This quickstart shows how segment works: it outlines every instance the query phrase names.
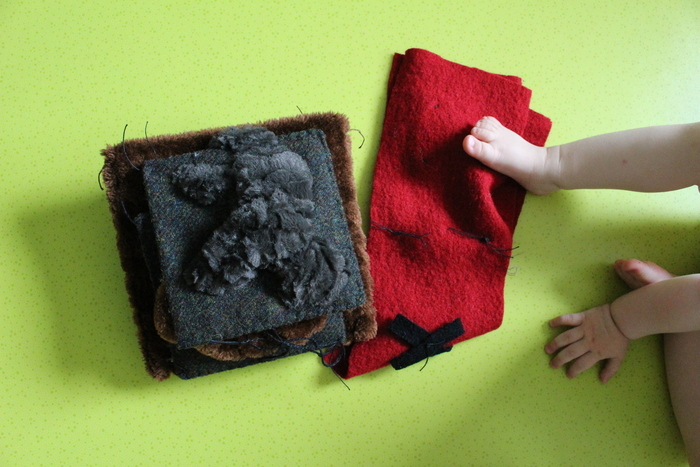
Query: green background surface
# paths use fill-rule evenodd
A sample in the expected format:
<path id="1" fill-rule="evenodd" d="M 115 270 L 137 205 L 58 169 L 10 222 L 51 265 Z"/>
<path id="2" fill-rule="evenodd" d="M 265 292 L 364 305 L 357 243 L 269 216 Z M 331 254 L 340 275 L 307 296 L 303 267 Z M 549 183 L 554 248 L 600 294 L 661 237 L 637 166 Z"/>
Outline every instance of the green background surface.
<path id="1" fill-rule="evenodd" d="M 533 92 L 532 107 L 553 119 L 550 145 L 614 130 L 700 120 L 700 4 L 696 1 L 453 1 L 410 3 L 405 1 L 301 2 L 153 1 L 149 2 L 3 1 L 0 5 L 0 200 L 0 466 L 220 465 L 473 465 L 477 466 L 570 465 L 685 466 L 684 451 L 667 394 L 659 336 L 633 341 L 620 374 L 603 386 L 592 369 L 573 381 L 550 367 L 542 346 L 557 333 L 546 326 L 547 319 L 610 301 L 627 290 L 610 268 L 617 257 L 637 257 L 655 261 L 679 274 L 699 270 L 700 196 L 694 188 L 661 195 L 606 191 L 559 192 L 543 198 L 528 195 L 514 239 L 520 249 L 506 282 L 506 315 L 501 329 L 455 346 L 452 352 L 432 359 L 422 372 L 419 365 L 397 372 L 389 367 L 348 381 L 350 392 L 310 354 L 189 381 L 154 382 L 143 369 L 104 193 L 97 187 L 102 147 L 120 142 L 124 124 L 130 123 L 126 137 L 141 137 L 146 120 L 153 135 L 244 123 L 317 111 L 343 112 L 368 140 L 352 132 L 356 179 L 366 227 L 372 172 L 380 139 L 391 55 L 413 47 L 425 48 L 448 59 L 496 73 L 519 75 Z"/>

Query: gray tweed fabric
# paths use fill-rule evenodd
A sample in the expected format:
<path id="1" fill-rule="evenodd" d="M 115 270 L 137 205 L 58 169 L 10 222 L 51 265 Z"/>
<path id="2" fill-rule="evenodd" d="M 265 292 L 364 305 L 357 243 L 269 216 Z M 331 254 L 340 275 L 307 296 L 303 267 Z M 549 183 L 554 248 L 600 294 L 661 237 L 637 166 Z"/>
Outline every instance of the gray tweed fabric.
<path id="1" fill-rule="evenodd" d="M 300 346 L 293 342 L 286 344 L 281 343 L 278 347 L 279 351 L 270 357 L 233 362 L 227 361 L 220 361 L 204 355 L 194 349 L 178 349 L 177 345 L 167 344 L 170 354 L 171 370 L 182 379 L 190 379 L 270 361 L 307 352 L 317 352 L 322 349 L 331 347 L 345 341 L 346 335 L 344 321 L 342 312 L 335 312 L 330 314 L 324 328 L 305 343 Z M 135 218 L 144 256 L 150 274 L 154 289 L 160 285 L 160 264 L 157 252 L 157 244 L 154 234 L 149 213 L 143 213 Z M 270 334 L 275 332 L 271 329 Z"/>
<path id="2" fill-rule="evenodd" d="M 290 151 L 301 156 L 312 176 L 310 230 L 307 237 L 333 253 L 323 252 L 320 247 L 310 253 L 309 270 L 313 272 L 324 266 L 330 270 L 318 283 L 306 279 L 314 275 L 302 274 L 306 289 L 319 289 L 319 283 L 329 291 L 321 298 L 299 293 L 294 301 L 285 300 L 285 286 L 287 297 L 302 289 L 295 280 L 280 276 L 276 269 L 254 271 L 243 284 L 219 283 L 219 290 L 198 291 L 187 277 L 186 273 L 216 230 L 230 220 L 242 197 L 241 190 L 230 183 L 232 175 L 238 182 L 245 177 L 236 177 L 236 153 L 223 145 L 216 148 L 164 159 L 148 161 L 144 166 L 144 182 L 161 265 L 160 270 L 166 287 L 179 349 L 186 349 L 218 340 L 235 340 L 236 336 L 270 329 L 322 315 L 340 316 L 343 310 L 360 306 L 365 298 L 356 258 L 350 238 L 324 134 L 319 130 L 309 130 L 279 137 L 279 143 L 285 147 L 283 151 Z M 197 170 L 196 167 L 205 167 L 205 178 L 198 174 L 179 177 L 187 182 L 204 178 L 209 185 L 193 183 L 184 186 L 172 182 L 186 170 Z M 335 255 L 342 260 L 336 261 L 324 260 Z M 299 270 L 298 260 L 291 269 Z M 295 300 L 303 294 L 304 301 Z"/>
<path id="3" fill-rule="evenodd" d="M 180 164 L 173 173 L 172 181 L 185 195 L 200 205 L 207 206 L 219 201 L 230 201 L 235 195 L 234 208 L 224 223 L 215 230 L 184 272 L 184 281 L 199 291 L 214 295 L 223 295 L 230 287 L 240 288 L 256 277 L 260 270 L 271 271 L 282 280 L 277 295 L 290 308 L 333 302 L 346 285 L 348 276 L 344 258 L 334 246 L 313 232 L 314 204 L 312 197 L 313 175 L 302 157 L 281 144 L 275 134 L 262 127 L 230 127 L 212 140 L 214 148 L 219 146 L 232 154 L 229 165 L 217 165 L 204 162 Z"/>

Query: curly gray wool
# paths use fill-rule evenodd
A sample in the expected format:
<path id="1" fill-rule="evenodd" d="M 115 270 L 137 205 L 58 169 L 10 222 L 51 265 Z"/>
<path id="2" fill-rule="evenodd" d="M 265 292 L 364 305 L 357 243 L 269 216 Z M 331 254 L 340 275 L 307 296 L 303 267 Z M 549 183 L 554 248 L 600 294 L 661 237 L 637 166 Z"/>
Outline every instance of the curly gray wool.
<path id="1" fill-rule="evenodd" d="M 306 303 L 330 303 L 334 301 L 346 285 L 349 279 L 349 274 L 345 266 L 345 258 L 323 239 L 319 238 L 314 238 L 302 253 L 293 256 L 282 262 L 285 273 L 281 287 L 285 296 L 293 299 L 285 299 L 285 304 L 290 307 L 297 307 Z"/>
<path id="2" fill-rule="evenodd" d="M 198 164 L 181 164 L 172 175 L 172 180 L 175 185 L 178 186 L 185 195 L 202 205 L 211 205 L 221 198 L 221 195 L 229 190 L 232 185 L 232 171 L 230 167 L 223 165 L 215 165 L 202 163 Z"/>
<path id="3" fill-rule="evenodd" d="M 224 171 L 205 164 L 183 164 L 175 174 L 172 181 L 187 195 L 201 204 L 212 204 L 230 185 L 223 185 L 218 177 L 235 177 L 236 205 L 225 222 L 214 231 L 184 273 L 185 281 L 199 291 L 213 295 L 223 295 L 228 287 L 242 287 L 256 277 L 258 269 L 268 269 L 281 279 L 280 299 L 289 307 L 332 303 L 347 283 L 349 274 L 342 254 L 324 239 L 314 234 L 313 217 L 314 211 L 312 174 L 303 158 L 279 143 L 274 133 L 256 127 L 230 128 L 215 136 L 209 145 L 232 152 L 232 166 Z"/>
<path id="4" fill-rule="evenodd" d="M 276 135 L 272 132 L 263 127 L 258 127 L 248 125 L 240 127 L 230 127 L 223 130 L 213 137 L 208 146 L 213 149 L 222 149 L 234 153 L 246 153 L 263 155 L 267 155 L 285 151 L 287 148 L 280 143 Z"/>

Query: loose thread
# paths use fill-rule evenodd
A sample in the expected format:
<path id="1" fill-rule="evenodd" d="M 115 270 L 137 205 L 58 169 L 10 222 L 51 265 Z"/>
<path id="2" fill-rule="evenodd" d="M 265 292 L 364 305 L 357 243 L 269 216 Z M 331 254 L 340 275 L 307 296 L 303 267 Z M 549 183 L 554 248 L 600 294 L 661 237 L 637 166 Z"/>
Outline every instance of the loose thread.
<path id="1" fill-rule="evenodd" d="M 155 150 L 148 137 L 147 131 L 148 121 L 147 121 L 145 125 L 144 131 L 145 137 L 146 140 L 153 152 L 156 157 L 158 157 L 158 155 Z"/>
<path id="2" fill-rule="evenodd" d="M 358 149 L 361 149 L 364 144 L 366 140 L 366 139 L 362 133 L 359 129 L 351 129 L 347 131 L 356 131 L 359 133 L 363 140 Z"/>
<path id="3" fill-rule="evenodd" d="M 333 373 L 344 386 L 350 391 L 350 388 L 336 371 L 335 367 L 345 356 L 345 348 L 342 342 L 337 342 L 325 350 L 318 353 L 314 352 L 318 356 L 320 357 L 322 365 L 328 368 L 330 368 Z M 338 356 L 330 363 L 326 363 L 325 357 L 334 352 L 337 347 L 339 349 Z"/>
<path id="4" fill-rule="evenodd" d="M 276 349 L 279 347 L 277 346 L 270 346 L 264 347 L 256 345 L 255 343 L 260 341 L 264 341 L 264 338 L 257 338 L 248 340 L 244 341 L 224 340 L 212 340 L 208 342 L 211 344 L 240 345 L 248 345 L 260 351 Z"/>
<path id="5" fill-rule="evenodd" d="M 123 131 L 123 137 L 122 142 L 123 152 L 125 157 L 131 166 L 138 171 L 140 171 L 140 169 L 134 165 L 130 159 L 129 158 L 127 154 L 125 143 L 125 135 L 126 129 L 128 126 L 128 124 L 126 124 Z"/>
<path id="6" fill-rule="evenodd" d="M 334 369 L 335 368 L 331 368 L 331 369 L 333 373 L 346 388 L 346 389 L 351 390 L 350 388 L 340 376 Z"/>
<path id="7" fill-rule="evenodd" d="M 427 366 L 430 356 L 429 356 L 427 357 L 426 357 L 424 365 L 421 367 L 419 371 L 422 372 L 425 367 Z"/>
<path id="8" fill-rule="evenodd" d="M 304 113 L 300 108 L 298 105 L 296 107 L 303 116 Z"/>
<path id="9" fill-rule="evenodd" d="M 446 340 L 439 342 L 428 343 L 426 344 L 426 348 L 430 349 L 432 347 L 443 347 L 449 343 L 449 342 L 454 339 L 446 339 Z M 424 365 L 423 365 L 419 371 L 423 371 L 423 370 L 427 365 L 430 358 L 430 352 L 428 352 L 428 356 L 426 357 Z"/>
<path id="10" fill-rule="evenodd" d="M 121 207 L 122 205 L 123 212 L 129 220 L 133 225 L 138 227 L 137 223 L 134 220 L 130 215 L 127 210 L 125 204 L 123 200 L 121 202 Z"/>
<path id="11" fill-rule="evenodd" d="M 103 187 L 101 179 L 102 173 L 104 169 L 104 166 L 103 166 L 98 173 L 98 177 L 97 175 L 98 180 L 98 184 L 101 190 L 104 191 L 104 187 Z"/>
<path id="12" fill-rule="evenodd" d="M 519 246 L 512 248 L 503 248 L 497 247 L 491 242 L 489 238 L 472 234 L 449 227 L 448 229 L 456 233 L 461 236 L 476 239 L 487 245 L 493 252 L 505 257 L 512 258 L 514 257 L 503 252 L 512 251 L 519 248 Z"/>
<path id="13" fill-rule="evenodd" d="M 381 225 L 371 220 L 370 228 L 377 228 L 388 232 L 394 235 L 401 236 L 406 236 L 412 238 L 418 239 L 422 242 L 424 246 L 427 246 L 427 243 L 424 238 L 432 233 L 420 234 L 416 234 L 399 231 L 397 231 Z"/>

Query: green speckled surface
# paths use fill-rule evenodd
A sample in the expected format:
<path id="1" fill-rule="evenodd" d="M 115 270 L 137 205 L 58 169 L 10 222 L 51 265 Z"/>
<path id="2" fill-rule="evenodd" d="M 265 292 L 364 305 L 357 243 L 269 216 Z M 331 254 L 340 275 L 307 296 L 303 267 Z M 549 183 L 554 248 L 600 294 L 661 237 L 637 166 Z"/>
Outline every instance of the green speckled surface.
<path id="1" fill-rule="evenodd" d="M 368 141 L 351 132 L 360 205 L 367 214 L 372 171 L 379 143 L 391 54 L 413 47 L 425 48 L 448 59 L 496 73 L 519 75 L 533 91 L 532 107 L 555 121 L 549 141 L 554 144 L 613 130 L 700 120 L 700 4 L 694 0 L 646 2 L 620 1 L 425 2 L 419 5 L 391 0 L 346 2 L 201 2 L 7 1 L 0 4 L 0 193 L 4 202 L 0 215 L 0 312 L 3 324 L 0 345 L 0 466 L 220 465 L 441 465 L 520 466 L 526 465 L 685 466 L 683 448 L 667 397 L 659 337 L 634 341 L 619 375 L 602 387 L 591 370 L 573 381 L 548 367 L 543 345 L 555 334 L 544 324 L 552 317 L 607 302 L 626 291 L 609 266 L 620 256 L 653 260 L 679 274 L 700 271 L 700 194 L 693 188 L 663 195 L 604 191 L 564 192 L 541 198 L 528 195 L 514 239 L 520 248 L 507 281 L 505 322 L 499 330 L 458 345 L 449 353 L 431 359 L 423 371 L 416 366 L 397 372 L 390 368 L 349 380 L 350 392 L 310 354 L 189 381 L 152 382 L 143 370 L 106 200 L 97 183 L 103 146 L 119 142 L 124 124 L 129 123 L 127 137 L 141 137 L 146 120 L 153 135 L 252 122 L 304 112 L 331 111 L 344 113 Z"/>

